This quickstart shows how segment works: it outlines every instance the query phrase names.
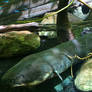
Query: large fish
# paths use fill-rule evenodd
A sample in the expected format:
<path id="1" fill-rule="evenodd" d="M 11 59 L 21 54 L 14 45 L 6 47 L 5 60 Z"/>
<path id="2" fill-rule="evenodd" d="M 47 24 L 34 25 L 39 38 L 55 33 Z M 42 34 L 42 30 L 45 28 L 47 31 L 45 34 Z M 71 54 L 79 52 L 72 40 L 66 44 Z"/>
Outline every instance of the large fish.
<path id="1" fill-rule="evenodd" d="M 52 78 L 55 74 L 55 72 L 59 74 L 63 72 L 68 69 L 71 65 L 72 64 L 77 63 L 81 61 L 83 62 L 83 58 L 82 61 L 80 58 L 86 57 L 88 55 L 91 57 L 92 53 L 90 56 L 89 53 L 91 53 L 92 51 L 92 43 L 91 45 L 92 38 L 92 34 L 87 34 L 89 35 L 86 35 L 82 37 L 75 40 L 69 41 L 65 43 L 63 43 L 53 48 L 43 51 L 42 52 L 30 55 L 24 58 L 18 63 L 7 71 L 2 78 L 2 83 L 3 81 L 4 85 L 9 85 L 13 87 L 20 86 L 33 86 L 41 83 L 48 79 Z M 77 55 L 79 58 L 73 57 Z M 89 44 L 90 42 L 90 46 Z M 73 58 L 70 58 L 71 57 Z"/>

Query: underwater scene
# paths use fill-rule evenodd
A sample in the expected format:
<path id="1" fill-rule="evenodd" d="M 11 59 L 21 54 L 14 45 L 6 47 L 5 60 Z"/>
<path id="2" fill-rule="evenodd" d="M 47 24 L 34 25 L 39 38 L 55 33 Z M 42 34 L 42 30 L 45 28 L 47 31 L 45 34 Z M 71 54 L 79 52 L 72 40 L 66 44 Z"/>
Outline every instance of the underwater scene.
<path id="1" fill-rule="evenodd" d="M 92 0 L 0 0 L 0 92 L 92 92 Z"/>

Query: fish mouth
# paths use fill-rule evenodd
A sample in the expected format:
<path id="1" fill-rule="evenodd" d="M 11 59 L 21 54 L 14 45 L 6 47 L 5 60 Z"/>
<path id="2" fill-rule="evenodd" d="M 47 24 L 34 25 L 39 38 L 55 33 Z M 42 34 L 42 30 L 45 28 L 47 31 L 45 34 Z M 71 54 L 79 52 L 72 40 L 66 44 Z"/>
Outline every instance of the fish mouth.
<path id="1" fill-rule="evenodd" d="M 23 87 L 30 86 L 31 87 L 39 84 L 43 82 L 49 77 L 51 72 L 44 75 L 45 76 L 40 76 L 39 78 L 34 80 L 30 80 L 28 83 L 28 81 L 24 79 L 24 76 L 22 80 L 22 77 L 18 77 L 16 78 L 17 77 L 11 78 L 7 77 L 9 78 L 3 77 L 2 81 L 4 84 L 4 85 L 14 88 L 19 87 Z"/>
<path id="2" fill-rule="evenodd" d="M 46 63 L 41 62 L 40 66 L 38 63 L 39 62 L 35 62 L 34 64 L 33 62 L 33 66 L 29 64 L 26 65 L 26 63 L 23 67 L 21 66 L 20 68 L 20 63 L 18 67 L 17 65 L 11 68 L 2 76 L 1 81 L 2 81 L 4 85 L 11 87 L 20 87 L 24 86 L 22 87 L 27 86 L 31 86 L 29 87 L 37 85 L 43 82 L 49 78 L 53 73 L 52 67 Z M 36 68 L 37 67 L 39 68 Z"/>
<path id="3" fill-rule="evenodd" d="M 7 76 L 3 76 L 1 82 L 2 80 L 2 84 L 9 87 L 19 87 L 26 86 L 26 83 L 23 82 L 23 80 L 24 82 L 23 77 L 19 76 L 11 76 L 13 77 Z"/>
<path id="4" fill-rule="evenodd" d="M 2 85 L 12 88 L 20 87 L 24 87 L 28 85 L 25 83 L 19 83 L 15 81 L 11 80 L 2 80 Z"/>

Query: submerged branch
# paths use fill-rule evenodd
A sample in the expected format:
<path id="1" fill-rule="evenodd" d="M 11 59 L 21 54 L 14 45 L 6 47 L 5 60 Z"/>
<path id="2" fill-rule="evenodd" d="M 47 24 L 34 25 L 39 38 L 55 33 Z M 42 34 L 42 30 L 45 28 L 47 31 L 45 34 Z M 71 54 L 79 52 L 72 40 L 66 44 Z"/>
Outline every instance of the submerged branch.
<path id="1" fill-rule="evenodd" d="M 20 31 L 18 30 L 30 29 L 30 30 L 35 27 L 36 29 L 39 25 L 39 24 L 35 22 L 30 23 L 20 24 L 5 25 L 1 25 L 0 28 L 0 33 L 2 33 L 11 31 L 15 30 L 13 31 L 17 30 Z"/>

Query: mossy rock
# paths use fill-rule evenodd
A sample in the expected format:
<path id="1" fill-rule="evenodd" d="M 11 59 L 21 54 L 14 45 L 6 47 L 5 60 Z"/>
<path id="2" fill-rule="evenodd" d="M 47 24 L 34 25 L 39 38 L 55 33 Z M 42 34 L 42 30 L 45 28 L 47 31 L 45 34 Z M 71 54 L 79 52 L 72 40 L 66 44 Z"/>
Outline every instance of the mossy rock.
<path id="1" fill-rule="evenodd" d="M 89 92 L 90 91 L 91 92 L 92 90 L 92 59 L 88 60 L 84 65 L 83 64 L 79 72 L 78 73 L 78 74 L 74 82 L 75 82 L 76 87 L 80 90 L 84 92 L 85 91 Z"/>
<path id="2" fill-rule="evenodd" d="M 9 57 L 7 58 L 14 56 L 23 55 L 29 52 L 36 50 L 40 45 L 40 40 L 39 36 L 26 30 L 24 31 L 19 31 L 21 32 L 15 31 L 9 32 L 0 34 L 0 58 L 4 58 Z"/>

